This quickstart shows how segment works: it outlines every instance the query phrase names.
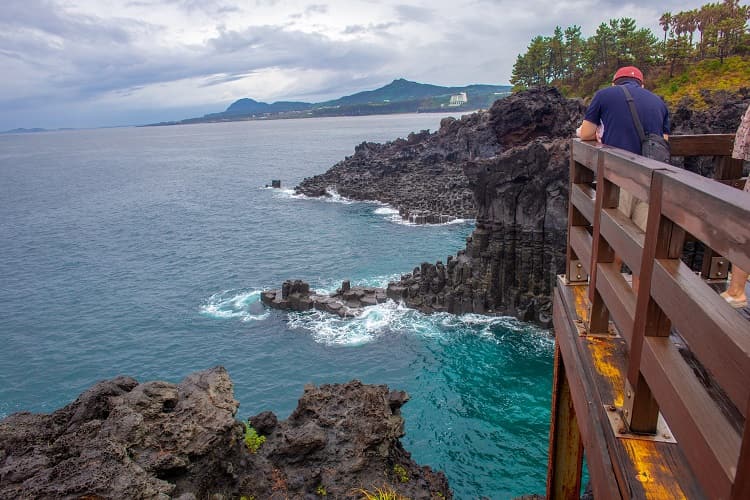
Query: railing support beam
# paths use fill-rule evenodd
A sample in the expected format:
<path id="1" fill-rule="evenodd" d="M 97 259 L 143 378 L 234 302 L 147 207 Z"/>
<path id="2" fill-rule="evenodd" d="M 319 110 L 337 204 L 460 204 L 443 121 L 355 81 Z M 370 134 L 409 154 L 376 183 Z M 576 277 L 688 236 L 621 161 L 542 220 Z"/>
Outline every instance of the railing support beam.
<path id="1" fill-rule="evenodd" d="M 560 349 L 556 342 L 554 358 L 554 369 L 549 454 L 546 498 L 557 500 L 578 500 L 580 496 L 583 455 L 583 441 L 577 421 L 568 379 L 565 372 L 565 368 Z"/>

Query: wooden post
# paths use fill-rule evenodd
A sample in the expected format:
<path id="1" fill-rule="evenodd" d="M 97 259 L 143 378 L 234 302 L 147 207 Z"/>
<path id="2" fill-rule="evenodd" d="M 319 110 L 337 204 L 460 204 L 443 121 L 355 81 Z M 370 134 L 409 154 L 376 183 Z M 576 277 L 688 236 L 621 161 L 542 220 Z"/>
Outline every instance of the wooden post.
<path id="1" fill-rule="evenodd" d="M 581 434 L 576 420 L 576 416 L 569 385 L 559 345 L 556 341 L 554 357 L 554 368 L 549 453 L 547 477 L 546 498 L 552 500 L 576 500 L 580 499 L 581 476 L 583 457 L 583 446 Z"/>
<path id="2" fill-rule="evenodd" d="M 656 432 L 659 408 L 644 377 L 640 371 L 640 365 L 643 343 L 646 336 L 669 336 L 671 324 L 669 320 L 651 296 L 651 283 L 655 259 L 679 259 L 686 234 L 682 229 L 661 215 L 663 175 L 656 170 L 652 176 L 649 199 L 649 212 L 640 271 L 640 283 L 637 295 L 633 332 L 629 348 L 629 361 L 625 392 L 625 406 L 623 415 L 632 432 L 652 434 Z"/>
<path id="3" fill-rule="evenodd" d="M 750 498 L 750 403 L 749 401 L 745 413 L 745 422 L 743 436 L 738 463 L 732 489 L 732 494 L 731 498 L 734 500 L 744 500 Z"/>
<path id="4" fill-rule="evenodd" d="M 715 164 L 714 180 L 728 180 L 739 179 L 742 175 L 743 161 L 738 159 L 731 158 L 730 156 L 716 156 L 714 160 Z M 701 276 L 705 279 L 712 278 L 711 271 L 712 261 L 714 257 L 722 257 L 712 249 L 706 245 L 704 251 L 701 272 Z M 721 279 L 727 278 L 727 274 L 725 272 Z"/>
<path id="5" fill-rule="evenodd" d="M 605 177 L 604 155 L 600 154 L 597 163 L 597 183 L 595 208 L 593 225 L 592 246 L 592 256 L 590 268 L 589 300 L 591 304 L 589 327 L 589 333 L 604 334 L 609 332 L 609 312 L 596 287 L 597 263 L 610 263 L 614 261 L 614 252 L 610 245 L 601 235 L 601 213 L 604 208 L 617 208 L 619 196 L 619 187 L 608 181 Z"/>
<path id="6" fill-rule="evenodd" d="M 566 263 L 566 278 L 568 282 L 580 281 L 571 275 L 571 261 L 579 259 L 573 250 L 570 243 L 571 231 L 571 227 L 576 226 L 588 226 L 589 222 L 586 218 L 572 203 L 569 196 L 569 204 L 567 242 Z M 571 153 L 570 158 L 569 193 L 572 193 L 574 184 L 589 184 L 593 182 L 594 176 L 590 170 L 582 165 L 577 163 Z"/>

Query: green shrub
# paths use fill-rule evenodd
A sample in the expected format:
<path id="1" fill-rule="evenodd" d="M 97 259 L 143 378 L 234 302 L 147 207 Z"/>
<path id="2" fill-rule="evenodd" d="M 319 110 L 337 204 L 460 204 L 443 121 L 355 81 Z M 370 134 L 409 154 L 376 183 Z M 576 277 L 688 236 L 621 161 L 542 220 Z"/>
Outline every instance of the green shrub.
<path id="1" fill-rule="evenodd" d="M 245 428 L 244 441 L 248 449 L 252 453 L 256 453 L 259 448 L 266 440 L 266 436 L 260 436 L 253 427 L 246 423 L 244 423 Z"/>
<path id="2" fill-rule="evenodd" d="M 402 465 L 398 464 L 397 464 L 393 466 L 393 471 L 396 476 L 400 482 L 404 483 L 408 482 L 410 478 L 407 471 Z"/>
<path id="3" fill-rule="evenodd" d="M 318 486 L 316 490 L 316 494 L 323 497 L 327 496 L 327 492 L 325 487 L 322 484 Z"/>

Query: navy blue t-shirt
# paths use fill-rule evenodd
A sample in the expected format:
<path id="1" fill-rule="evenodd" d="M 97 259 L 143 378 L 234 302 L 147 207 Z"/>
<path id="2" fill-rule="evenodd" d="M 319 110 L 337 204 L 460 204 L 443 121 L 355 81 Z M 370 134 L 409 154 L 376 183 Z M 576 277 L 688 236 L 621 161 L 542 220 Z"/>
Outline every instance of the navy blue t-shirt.
<path id="1" fill-rule="evenodd" d="M 627 150 L 637 154 L 641 154 L 641 142 L 636 128 L 624 93 L 619 84 L 602 89 L 596 93 L 585 114 L 585 120 L 598 125 L 603 122 L 604 128 L 602 143 Z M 627 82 L 622 85 L 626 85 L 634 100 L 645 134 L 653 133 L 658 135 L 669 134 L 670 128 L 668 110 L 662 99 L 634 82 Z"/>

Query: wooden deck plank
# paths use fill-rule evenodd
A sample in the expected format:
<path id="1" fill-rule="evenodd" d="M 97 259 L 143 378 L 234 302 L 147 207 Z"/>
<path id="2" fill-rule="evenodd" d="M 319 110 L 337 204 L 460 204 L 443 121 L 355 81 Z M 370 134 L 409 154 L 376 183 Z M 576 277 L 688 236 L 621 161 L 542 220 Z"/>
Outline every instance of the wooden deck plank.
<path id="1" fill-rule="evenodd" d="M 591 385 L 583 381 L 586 371 L 582 365 L 577 346 L 578 332 L 575 321 L 581 321 L 569 305 L 575 304 L 575 299 L 571 293 L 572 289 L 586 287 L 559 285 L 563 282 L 559 278 L 554 297 L 553 316 L 557 342 L 563 357 L 569 379 L 570 390 L 576 413 L 586 417 L 578 417 L 579 427 L 586 451 L 586 456 L 595 497 L 609 499 L 630 498 L 629 493 L 622 494 L 613 474 L 613 466 L 606 446 L 605 427 L 598 417 L 600 413 L 591 411 L 597 409 L 594 396 L 591 391 Z"/>
<path id="2" fill-rule="evenodd" d="M 579 393 L 574 399 L 579 420 L 589 420 L 586 424 L 580 423 L 589 464 L 596 460 L 598 472 L 590 465 L 591 477 L 601 473 L 602 463 L 611 463 L 609 474 L 617 478 L 623 498 L 666 499 L 694 498 L 699 499 L 705 498 L 685 457 L 676 444 L 634 439 L 622 439 L 615 435 L 606 417 L 606 405 L 622 406 L 624 382 L 627 369 L 627 347 L 622 337 L 580 336 L 574 333 L 576 324 L 585 320 L 588 293 L 586 285 L 566 285 L 559 279 L 555 307 L 566 309 L 566 313 L 556 312 L 558 318 L 565 317 L 570 326 L 562 337 L 558 336 L 561 352 L 566 363 L 572 358 L 577 364 L 579 371 L 572 375 L 571 394 Z M 597 453 L 607 453 L 605 460 L 593 456 Z M 607 450 L 602 450 L 599 439 L 604 441 Z M 588 418 L 580 412 L 585 408 L 589 413 Z M 596 498 L 611 498 L 606 495 L 599 495 L 595 492 Z M 600 446 L 590 449 L 592 442 Z M 568 367 L 569 374 L 576 368 Z M 592 438 L 592 434 L 596 434 L 599 438 Z M 576 387 L 579 383 L 585 387 Z"/>

